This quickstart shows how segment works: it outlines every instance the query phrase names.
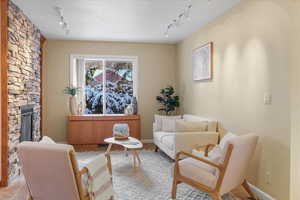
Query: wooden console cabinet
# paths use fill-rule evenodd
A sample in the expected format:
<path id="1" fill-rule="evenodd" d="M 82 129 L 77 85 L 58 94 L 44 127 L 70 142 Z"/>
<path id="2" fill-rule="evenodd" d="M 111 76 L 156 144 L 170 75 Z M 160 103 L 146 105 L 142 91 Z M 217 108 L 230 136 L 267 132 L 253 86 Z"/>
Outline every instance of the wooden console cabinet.
<path id="1" fill-rule="evenodd" d="M 130 136 L 139 139 L 141 138 L 140 129 L 140 115 L 114 116 L 90 116 L 68 116 L 68 143 L 74 145 L 86 145 L 105 144 L 103 139 L 107 138 L 112 137 L 112 133 L 113 125 L 119 123 L 128 123 L 130 130 Z"/>

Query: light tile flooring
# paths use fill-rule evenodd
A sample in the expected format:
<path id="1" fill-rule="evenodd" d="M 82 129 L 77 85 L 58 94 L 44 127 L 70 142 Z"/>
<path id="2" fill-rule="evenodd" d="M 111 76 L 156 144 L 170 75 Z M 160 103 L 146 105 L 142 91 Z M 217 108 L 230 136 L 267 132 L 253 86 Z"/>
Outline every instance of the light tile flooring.
<path id="1" fill-rule="evenodd" d="M 19 180 L 9 186 L 5 188 L 0 188 L 0 200 L 27 200 L 25 196 L 25 194 L 23 186 L 24 180 Z M 100 147 L 96 146 L 76 146 L 75 149 L 77 151 L 105 151 L 106 149 L 106 147 L 104 146 Z M 242 189 L 238 189 L 233 192 L 237 197 L 238 197 L 246 200 L 247 198 L 245 195 L 244 191 Z M 150 150 L 154 150 L 155 148 L 156 147 L 152 144 L 144 144 L 144 148 Z M 120 148 L 117 148 L 119 147 L 115 145 L 112 149 L 113 150 L 120 150 Z"/>

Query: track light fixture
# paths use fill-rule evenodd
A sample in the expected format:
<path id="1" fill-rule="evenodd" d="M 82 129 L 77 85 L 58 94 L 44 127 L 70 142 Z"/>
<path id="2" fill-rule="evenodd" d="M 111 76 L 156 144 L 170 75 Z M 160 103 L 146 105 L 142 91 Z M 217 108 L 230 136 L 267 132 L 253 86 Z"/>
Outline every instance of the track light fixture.
<path id="1" fill-rule="evenodd" d="M 55 9 L 59 17 L 59 24 L 63 30 L 64 30 L 66 35 L 68 35 L 70 32 L 69 26 L 65 19 L 63 12 L 63 9 L 61 7 L 57 6 L 56 5 Z"/>
<path id="2" fill-rule="evenodd" d="M 186 22 L 184 21 L 189 21 L 190 19 L 190 14 L 192 7 L 192 0 L 188 0 L 188 2 L 182 13 L 180 13 L 176 19 L 173 19 L 171 23 L 167 25 L 167 27 L 164 35 L 166 36 L 164 37 L 169 37 L 169 33 L 172 28 L 178 27 L 184 23 Z"/>

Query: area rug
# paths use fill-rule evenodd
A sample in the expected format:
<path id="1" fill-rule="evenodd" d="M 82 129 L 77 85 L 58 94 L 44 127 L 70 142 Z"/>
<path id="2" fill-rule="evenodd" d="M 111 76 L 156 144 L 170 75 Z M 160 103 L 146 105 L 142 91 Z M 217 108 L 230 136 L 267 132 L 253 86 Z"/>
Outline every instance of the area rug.
<path id="1" fill-rule="evenodd" d="M 133 159 L 130 153 L 128 157 L 126 157 L 124 152 L 117 151 L 112 153 L 113 182 L 116 200 L 170 200 L 171 198 L 173 163 L 169 158 L 162 153 L 157 153 L 152 151 L 142 150 L 140 156 L 142 163 L 140 167 L 134 168 L 133 165 Z M 185 184 L 179 184 L 177 192 L 177 200 L 212 200 L 212 198 L 207 194 L 197 189 L 191 187 Z M 98 152 L 80 152 L 82 153 L 77 153 L 78 159 L 88 159 L 100 153 Z M 239 200 L 239 198 L 235 198 L 231 193 L 223 196 L 223 200 Z"/>

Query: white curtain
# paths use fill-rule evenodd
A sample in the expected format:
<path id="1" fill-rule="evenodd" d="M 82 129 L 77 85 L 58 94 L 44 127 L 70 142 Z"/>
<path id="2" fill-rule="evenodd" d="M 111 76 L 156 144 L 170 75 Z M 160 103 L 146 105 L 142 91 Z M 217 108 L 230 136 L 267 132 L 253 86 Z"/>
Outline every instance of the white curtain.
<path id="1" fill-rule="evenodd" d="M 75 85 L 73 86 L 80 88 L 78 93 L 77 96 L 77 103 L 80 109 L 81 111 L 82 109 L 82 113 L 79 114 L 83 114 L 85 107 L 85 60 L 83 59 L 77 58 L 76 60 L 75 69 L 73 75 L 75 76 L 73 80 L 74 80 Z"/>

